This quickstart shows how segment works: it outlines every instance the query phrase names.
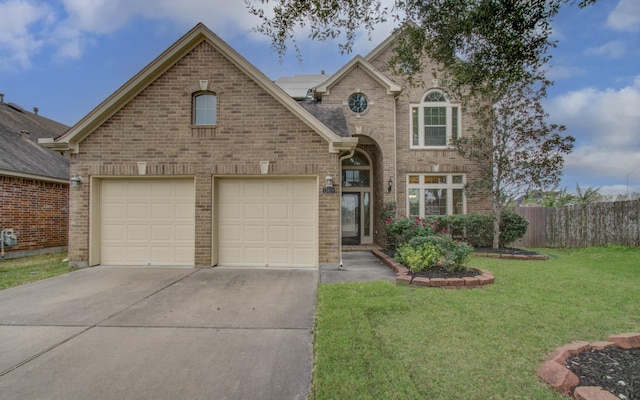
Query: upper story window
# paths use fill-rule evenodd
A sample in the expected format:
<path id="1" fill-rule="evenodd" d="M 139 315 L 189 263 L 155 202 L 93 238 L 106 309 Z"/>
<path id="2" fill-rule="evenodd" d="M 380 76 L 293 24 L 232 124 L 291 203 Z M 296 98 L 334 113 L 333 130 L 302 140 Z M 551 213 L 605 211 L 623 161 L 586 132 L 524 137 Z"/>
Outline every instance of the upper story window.
<path id="1" fill-rule="evenodd" d="M 443 147 L 449 145 L 452 139 L 460 137 L 460 109 L 459 105 L 450 103 L 442 92 L 437 90 L 434 90 L 427 93 L 420 104 L 415 104 L 411 106 L 411 148 Z"/>
<path id="2" fill-rule="evenodd" d="M 217 122 L 217 95 L 210 93 L 198 93 L 193 98 L 193 123 L 196 125 L 215 125 Z"/>

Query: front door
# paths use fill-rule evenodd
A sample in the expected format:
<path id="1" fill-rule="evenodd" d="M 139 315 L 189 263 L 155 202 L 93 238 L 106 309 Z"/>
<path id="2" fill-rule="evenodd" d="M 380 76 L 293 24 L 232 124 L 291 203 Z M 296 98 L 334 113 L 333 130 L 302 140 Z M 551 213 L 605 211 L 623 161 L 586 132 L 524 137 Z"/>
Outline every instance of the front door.
<path id="1" fill-rule="evenodd" d="M 342 245 L 356 245 L 360 244 L 360 193 L 348 193 L 343 192 L 342 195 L 341 211 L 342 215 Z"/>

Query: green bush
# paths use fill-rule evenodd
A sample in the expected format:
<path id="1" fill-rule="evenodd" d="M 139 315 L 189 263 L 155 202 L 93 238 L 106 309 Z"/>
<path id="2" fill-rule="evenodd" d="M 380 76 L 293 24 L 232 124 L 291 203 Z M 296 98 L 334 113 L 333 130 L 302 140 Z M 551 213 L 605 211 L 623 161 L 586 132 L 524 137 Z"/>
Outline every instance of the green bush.
<path id="1" fill-rule="evenodd" d="M 527 231 L 529 223 L 527 219 L 520 215 L 508 210 L 504 210 L 501 216 L 501 232 L 499 242 L 501 248 L 511 244 L 516 241 L 523 238 Z"/>
<path id="2" fill-rule="evenodd" d="M 445 234 L 454 239 L 463 241 L 473 247 L 491 247 L 493 240 L 493 220 L 489 215 L 467 214 L 466 215 L 432 216 L 424 218 L 409 218 L 405 217 L 395 220 L 388 216 L 385 221 L 387 244 L 387 249 L 396 252 L 400 245 L 410 243 L 415 238 L 428 238 Z M 522 238 L 526 233 L 528 226 L 528 221 L 523 217 L 511 211 L 505 210 L 501 218 L 501 232 L 499 243 L 501 247 L 505 247 Z M 427 243 L 429 241 L 419 241 L 413 244 L 415 248 L 419 243 Z"/>
<path id="3" fill-rule="evenodd" d="M 438 265 L 441 255 L 441 251 L 437 247 L 437 246 L 431 243 L 424 243 L 416 248 L 408 244 L 404 244 L 399 247 L 396 253 L 395 260 L 404 264 L 413 272 L 417 272 L 432 268 Z"/>
<path id="4" fill-rule="evenodd" d="M 434 234 L 429 236 L 416 236 L 398 248 L 395 259 L 399 262 L 405 264 L 410 270 L 415 272 L 434 267 L 438 265 L 451 270 L 464 270 L 468 261 L 469 255 L 473 252 L 473 248 L 466 243 L 457 241 L 447 234 Z"/>

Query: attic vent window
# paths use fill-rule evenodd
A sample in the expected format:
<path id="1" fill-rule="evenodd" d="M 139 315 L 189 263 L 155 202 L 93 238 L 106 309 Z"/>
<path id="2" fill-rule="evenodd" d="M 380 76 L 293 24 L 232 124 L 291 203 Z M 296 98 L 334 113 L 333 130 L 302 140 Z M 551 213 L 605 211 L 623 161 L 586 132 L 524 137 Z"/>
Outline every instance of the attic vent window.
<path id="1" fill-rule="evenodd" d="M 194 96 L 193 101 L 193 123 L 196 125 L 215 125 L 217 122 L 217 95 L 210 93 L 199 93 Z"/>

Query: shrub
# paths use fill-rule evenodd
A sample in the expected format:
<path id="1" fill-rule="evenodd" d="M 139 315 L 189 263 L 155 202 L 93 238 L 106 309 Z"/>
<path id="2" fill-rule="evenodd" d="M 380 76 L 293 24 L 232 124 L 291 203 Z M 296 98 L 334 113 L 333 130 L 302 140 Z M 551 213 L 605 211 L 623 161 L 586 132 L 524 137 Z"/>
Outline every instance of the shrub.
<path id="1" fill-rule="evenodd" d="M 396 260 L 406 265 L 411 270 L 415 272 L 433 267 L 439 265 L 447 269 L 460 270 L 467 269 L 466 264 L 470 255 L 473 251 L 473 247 L 469 246 L 467 243 L 456 241 L 448 234 L 434 234 L 429 236 L 417 236 L 413 238 L 407 243 L 399 247 L 396 253 Z M 426 257 L 419 261 L 418 257 Z"/>
<path id="2" fill-rule="evenodd" d="M 424 243 L 416 248 L 408 244 L 404 244 L 398 247 L 395 258 L 395 260 L 404 264 L 413 272 L 418 272 L 435 267 L 438 263 L 441 257 L 441 252 L 433 243 Z"/>
<path id="3" fill-rule="evenodd" d="M 520 215 L 508 210 L 504 210 L 501 216 L 501 232 L 499 241 L 500 247 L 504 247 L 524 237 L 527 231 L 529 223 L 527 219 Z"/>

